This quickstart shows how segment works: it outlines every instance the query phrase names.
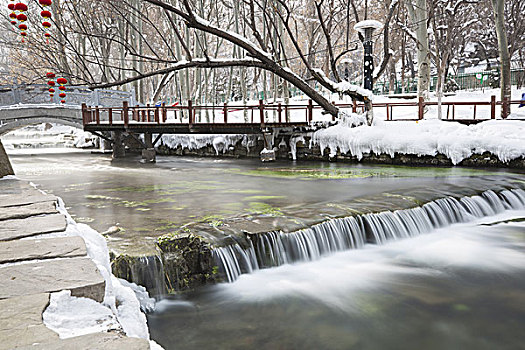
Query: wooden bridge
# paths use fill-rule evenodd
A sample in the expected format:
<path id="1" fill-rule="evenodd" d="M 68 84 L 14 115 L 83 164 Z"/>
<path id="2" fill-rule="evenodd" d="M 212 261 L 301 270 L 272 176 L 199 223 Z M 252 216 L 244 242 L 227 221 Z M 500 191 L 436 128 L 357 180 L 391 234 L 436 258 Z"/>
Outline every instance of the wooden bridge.
<path id="1" fill-rule="evenodd" d="M 306 104 L 282 105 L 281 103 L 271 104 L 264 104 L 262 100 L 256 105 L 245 105 L 239 106 L 226 104 L 213 106 L 207 105 L 203 106 L 193 105 L 192 101 L 188 101 L 187 105 L 168 106 L 164 104 L 157 106 L 131 106 L 125 101 L 121 107 L 92 107 L 82 104 L 82 119 L 85 130 L 94 132 L 101 131 L 118 131 L 185 134 L 191 133 L 214 134 L 250 134 L 270 131 L 276 128 L 301 129 L 314 129 L 335 122 L 335 117 L 323 114 L 321 107 L 313 104 L 312 99 Z M 443 120 L 471 124 L 498 118 L 495 107 L 508 108 L 514 104 L 524 103 L 520 101 L 496 101 L 496 96 L 491 96 L 491 101 L 443 102 L 442 106 L 445 116 Z M 414 121 L 423 119 L 425 108 L 437 106 L 438 102 L 425 102 L 421 97 L 418 102 L 390 102 L 373 104 L 375 116 L 381 111 L 387 112 L 382 117 L 388 121 Z M 355 102 L 351 104 L 337 104 L 339 108 L 350 109 L 354 112 L 364 111 L 364 105 Z M 456 109 L 464 107 L 473 107 L 472 114 L 466 115 L 462 113 L 458 117 Z M 409 117 L 398 112 L 401 107 L 410 107 L 414 108 Z M 480 110 L 483 106 L 487 109 L 486 113 L 480 115 Z"/>

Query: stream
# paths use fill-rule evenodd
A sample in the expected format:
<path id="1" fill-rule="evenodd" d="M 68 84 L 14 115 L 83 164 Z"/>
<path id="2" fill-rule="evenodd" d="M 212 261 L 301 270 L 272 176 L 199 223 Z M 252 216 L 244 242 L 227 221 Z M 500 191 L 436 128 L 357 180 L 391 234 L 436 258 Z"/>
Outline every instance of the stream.
<path id="1" fill-rule="evenodd" d="M 168 296 L 158 302 L 156 311 L 147 315 L 152 338 L 167 349 L 523 349 L 525 317 L 525 210 L 506 210 L 496 214 L 433 230 L 417 236 L 380 244 L 365 244 L 359 248 L 321 256 L 311 261 L 298 261 L 241 275 L 233 282 L 210 286 L 176 296 Z M 248 222 L 260 223 L 286 231 L 307 227 L 330 218 L 416 207 L 439 198 L 472 196 L 488 190 L 498 193 L 505 189 L 525 189 L 524 172 L 500 169 L 436 168 L 361 165 L 311 162 L 279 162 L 264 164 L 252 159 L 157 157 L 157 164 L 141 164 L 134 158 L 116 162 L 107 155 L 58 150 L 9 152 L 16 175 L 62 198 L 76 221 L 86 223 L 101 233 L 107 231 L 108 247 L 120 253 L 141 255 L 153 253 L 157 236 L 176 231 L 185 225 L 197 224 L 215 234 L 224 222 L 239 217 Z"/>

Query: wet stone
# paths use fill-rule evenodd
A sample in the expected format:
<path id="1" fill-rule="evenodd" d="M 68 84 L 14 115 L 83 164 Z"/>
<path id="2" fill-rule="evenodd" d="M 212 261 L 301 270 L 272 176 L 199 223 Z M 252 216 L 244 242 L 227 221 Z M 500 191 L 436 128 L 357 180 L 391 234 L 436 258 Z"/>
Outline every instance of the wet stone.
<path id="1" fill-rule="evenodd" d="M 51 201 L 56 203 L 57 199 L 56 196 L 45 194 L 36 189 L 27 183 L 17 180 L 2 180 L 0 183 L 0 207 L 11 207 Z"/>
<path id="2" fill-rule="evenodd" d="M 89 258 L 70 258 L 66 259 L 47 260 L 34 263 L 27 263 L 11 265 L 0 267 L 0 299 L 10 298 L 25 295 L 47 292 L 55 292 L 67 289 L 71 290 L 73 296 L 91 298 L 98 302 L 102 302 L 104 297 L 105 287 L 105 282 L 93 261 Z"/>
<path id="3" fill-rule="evenodd" d="M 66 220 L 63 214 L 51 214 L 53 215 L 38 216 L 28 217 L 30 218 L 6 220 L 2 221 L 0 227 L 0 241 L 5 241 L 42 234 L 54 232 L 60 232 L 66 230 Z"/>
<path id="4" fill-rule="evenodd" d="M 47 202 L 36 203 L 18 206 L 9 207 L 1 211 L 0 212 L 0 221 L 4 220 L 13 219 L 21 219 L 26 218 L 31 216 L 47 214 L 53 214 L 58 213 L 56 206 L 56 201 L 49 201 Z"/>
<path id="5" fill-rule="evenodd" d="M 49 303 L 49 293 L 43 293 L 41 294 L 15 297 L 5 300 L 0 300 L 0 329 L 0 349 L 11 349 L 33 344 L 39 342 L 47 342 L 59 340 L 58 334 L 46 327 L 43 323 L 42 318 L 42 314 Z"/>
<path id="6" fill-rule="evenodd" d="M 46 238 L 0 242 L 0 264 L 28 260 L 75 257 L 86 256 L 87 252 L 84 240 L 80 237 L 59 237 L 55 238 Z"/>
<path id="7" fill-rule="evenodd" d="M 50 349 L 59 350 L 82 349 L 87 349 L 108 350 L 112 349 L 141 350 L 149 350 L 150 346 L 148 341 L 144 339 L 131 337 L 127 337 L 114 333 L 95 333 L 49 342 L 36 342 L 30 345 L 18 348 L 21 350 L 39 350 Z"/>

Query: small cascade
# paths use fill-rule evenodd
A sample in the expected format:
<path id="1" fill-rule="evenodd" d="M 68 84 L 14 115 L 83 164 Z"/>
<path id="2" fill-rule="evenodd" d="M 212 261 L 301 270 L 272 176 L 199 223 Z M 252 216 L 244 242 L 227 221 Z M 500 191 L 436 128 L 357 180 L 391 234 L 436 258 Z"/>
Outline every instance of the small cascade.
<path id="1" fill-rule="evenodd" d="M 242 248 L 238 243 L 213 249 L 213 251 L 220 269 L 230 283 L 235 280 L 243 273 L 249 273 L 259 268 L 267 268 L 302 261 L 310 261 L 340 251 L 362 248 L 366 243 L 384 244 L 389 241 L 413 237 L 457 223 L 468 222 L 481 217 L 494 215 L 505 210 L 516 210 L 525 209 L 525 191 L 519 189 L 503 190 L 498 194 L 489 190 L 478 196 L 464 197 L 459 200 L 449 197 L 436 200 L 415 208 L 360 215 L 361 216 L 332 219 L 302 230 L 290 233 L 276 231 L 248 236 L 249 248 Z"/>
<path id="2" fill-rule="evenodd" d="M 254 270 L 259 269 L 258 265 L 253 247 L 252 245 L 249 249 L 244 249 L 237 243 L 213 249 L 214 258 L 219 262 L 219 272 L 226 276 L 228 282 L 233 282 L 243 273 L 250 273 Z"/>
<path id="3" fill-rule="evenodd" d="M 364 234 L 359 218 L 351 217 L 335 219 L 324 222 L 309 228 L 290 233 L 274 232 L 250 236 L 250 239 L 256 247 L 255 252 L 258 261 L 261 267 L 270 267 L 298 261 L 305 261 L 318 259 L 322 256 L 339 251 L 358 248 L 363 246 L 366 240 Z"/>
<path id="4" fill-rule="evenodd" d="M 143 256 L 134 258 L 135 261 L 130 262 L 130 267 L 131 281 L 146 288 L 151 296 L 157 298 L 166 294 L 166 287 L 164 282 L 165 278 L 164 266 L 160 257 L 156 255 L 151 256 Z"/>

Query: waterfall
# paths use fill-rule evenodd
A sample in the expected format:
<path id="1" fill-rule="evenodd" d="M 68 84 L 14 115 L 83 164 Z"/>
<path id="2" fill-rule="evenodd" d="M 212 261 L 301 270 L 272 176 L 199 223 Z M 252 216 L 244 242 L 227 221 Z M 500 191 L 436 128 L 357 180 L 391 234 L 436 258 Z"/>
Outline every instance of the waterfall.
<path id="1" fill-rule="evenodd" d="M 305 229 L 289 233 L 279 231 L 248 235 L 249 248 L 242 248 L 238 243 L 213 249 L 220 270 L 230 283 L 235 280 L 243 273 L 249 273 L 260 268 L 267 268 L 295 262 L 315 260 L 338 251 L 361 248 L 367 243 L 384 244 L 389 241 L 417 236 L 452 224 L 472 221 L 477 218 L 494 215 L 503 211 L 525 209 L 525 191 L 519 189 L 503 190 L 498 194 L 490 190 L 478 196 L 464 197 L 459 199 L 448 197 L 429 202 L 420 207 L 393 211 L 387 211 L 329 220 Z"/>
<path id="2" fill-rule="evenodd" d="M 166 289 L 164 281 L 165 279 L 164 267 L 160 256 L 155 255 L 151 256 L 145 256 L 137 257 L 130 264 L 131 281 L 146 288 L 152 297 L 160 297 L 166 294 Z"/>
<path id="3" fill-rule="evenodd" d="M 236 243 L 222 247 L 218 247 L 212 250 L 216 261 L 219 263 L 219 272 L 226 276 L 228 282 L 234 281 L 243 273 L 250 273 L 254 270 L 258 269 L 258 265 L 252 244 L 249 249 L 244 249 L 237 243 Z"/>

